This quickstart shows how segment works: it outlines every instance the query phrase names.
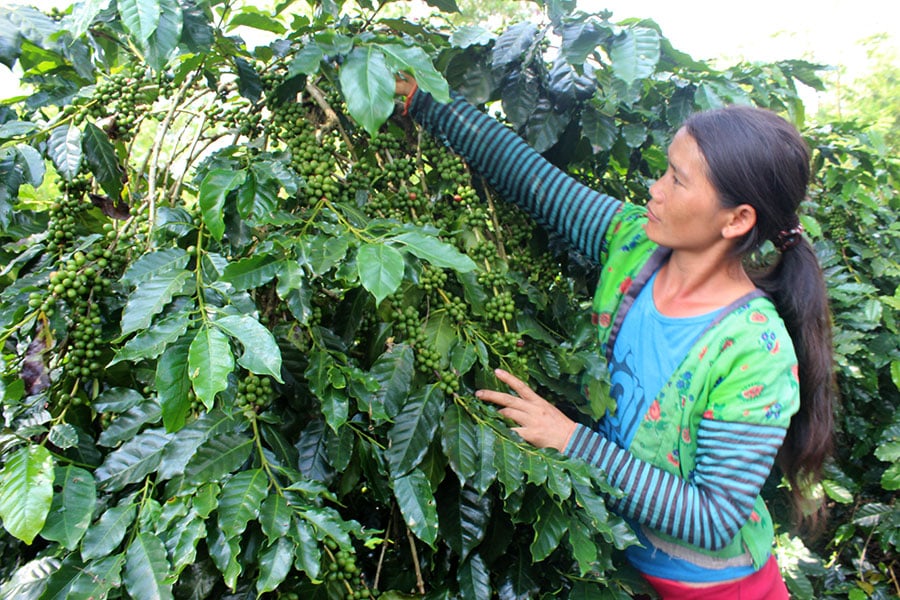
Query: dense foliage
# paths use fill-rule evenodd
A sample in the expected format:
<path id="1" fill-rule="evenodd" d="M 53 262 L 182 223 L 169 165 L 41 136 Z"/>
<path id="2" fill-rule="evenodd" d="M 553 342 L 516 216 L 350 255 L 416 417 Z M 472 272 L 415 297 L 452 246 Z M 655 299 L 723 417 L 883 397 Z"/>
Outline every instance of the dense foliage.
<path id="1" fill-rule="evenodd" d="M 610 22 L 610 15 L 575 12 L 571 1 L 546 2 L 544 23 L 519 22 L 498 33 L 468 25 L 450 29 L 386 17 L 370 1 L 345 9 L 339 1 L 279 5 L 271 14 L 250 6 L 202 0 L 90 0 L 56 15 L 21 6 L 0 15 L 0 62 L 18 66 L 34 93 L 0 105 L 0 361 L 3 428 L 0 437 L 0 596 L 17 598 L 402 597 L 412 594 L 433 598 L 630 597 L 644 589 L 618 556 L 634 535 L 603 503 L 614 490 L 582 463 L 523 444 L 492 409 L 473 399 L 475 388 L 494 385 L 493 368 L 509 368 L 585 419 L 605 408 L 602 370 L 586 308 L 597 273 L 585 261 L 542 233 L 526 216 L 493 195 L 458 157 L 416 127 L 393 97 L 393 73 L 406 69 L 440 99 L 452 88 L 491 108 L 550 159 L 599 189 L 639 203 L 664 166 L 667 141 L 687 113 L 731 102 L 756 103 L 804 122 L 796 82 L 819 86 L 815 65 L 799 61 L 716 70 L 673 49 L 653 21 Z M 837 124 L 808 131 L 818 177 L 803 221 L 821 253 L 833 299 L 840 389 L 840 450 L 823 488 L 833 512 L 824 535 L 805 544 L 793 534 L 785 511 L 777 553 L 795 597 L 887 597 L 897 590 L 900 473 L 898 227 L 896 222 L 898 166 L 866 133 Z M 267 44 L 249 49 L 236 32 L 266 32 Z M 433 7 L 453 12 L 454 0 L 433 0 Z M 775 476 L 768 494 L 779 506 Z"/>

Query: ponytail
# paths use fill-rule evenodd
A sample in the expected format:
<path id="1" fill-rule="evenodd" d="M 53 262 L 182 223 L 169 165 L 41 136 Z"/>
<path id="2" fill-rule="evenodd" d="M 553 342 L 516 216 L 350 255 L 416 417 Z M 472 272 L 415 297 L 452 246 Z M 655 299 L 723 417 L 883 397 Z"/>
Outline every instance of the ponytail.
<path id="1" fill-rule="evenodd" d="M 800 388 L 800 408 L 793 417 L 778 457 L 778 464 L 790 485 L 794 508 L 799 509 L 808 504 L 810 487 L 821 479 L 823 468 L 833 449 L 833 406 L 836 395 L 833 363 L 831 321 L 824 278 L 814 250 L 803 235 L 796 213 L 805 196 L 810 176 L 810 156 L 808 148 L 796 128 L 773 112 L 746 106 L 732 106 L 695 114 L 683 126 L 697 143 L 707 163 L 707 174 L 726 208 L 748 203 L 756 211 L 756 225 L 738 243 L 734 251 L 738 256 L 749 256 L 770 240 L 779 251 L 779 258 L 772 266 L 755 272 L 747 268 L 755 284 L 772 298 L 792 339 L 797 357 Z M 802 516 L 809 511 L 798 511 Z"/>
<path id="2" fill-rule="evenodd" d="M 809 486 L 821 479 L 824 464 L 833 451 L 833 405 L 836 391 L 832 350 L 832 327 L 824 278 L 814 250 L 805 238 L 800 237 L 797 243 L 780 254 L 780 259 L 766 272 L 750 274 L 755 284 L 772 298 L 793 341 L 798 362 L 798 374 L 800 385 L 800 408 L 793 418 L 777 458 L 777 463 L 790 485 L 793 504 L 799 515 L 808 511 L 801 510 L 808 501 Z M 815 522 L 816 512 L 810 515 Z"/>

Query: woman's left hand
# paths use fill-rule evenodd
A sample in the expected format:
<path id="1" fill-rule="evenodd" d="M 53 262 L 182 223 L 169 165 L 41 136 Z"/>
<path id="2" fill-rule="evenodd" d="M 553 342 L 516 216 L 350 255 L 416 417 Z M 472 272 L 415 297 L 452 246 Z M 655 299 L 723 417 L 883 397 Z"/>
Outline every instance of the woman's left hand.
<path id="1" fill-rule="evenodd" d="M 479 399 L 493 403 L 502 407 L 499 412 L 519 425 L 512 429 L 526 441 L 537 447 L 554 448 L 562 452 L 565 448 L 577 424 L 549 402 L 537 394 L 526 384 L 511 374 L 500 369 L 495 369 L 495 376 L 508 386 L 516 395 L 492 390 L 478 390 L 475 395 Z"/>

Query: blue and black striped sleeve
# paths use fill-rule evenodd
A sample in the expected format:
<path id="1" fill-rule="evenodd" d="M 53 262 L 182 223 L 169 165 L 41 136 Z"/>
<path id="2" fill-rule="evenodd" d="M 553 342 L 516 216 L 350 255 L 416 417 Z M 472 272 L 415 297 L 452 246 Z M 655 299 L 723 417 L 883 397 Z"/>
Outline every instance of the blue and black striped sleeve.
<path id="1" fill-rule="evenodd" d="M 565 451 L 567 455 L 584 459 L 606 473 L 610 482 L 624 493 L 623 497 L 611 500 L 611 506 L 619 513 L 651 528 L 704 549 L 715 551 L 726 546 L 751 516 L 755 501 L 770 472 L 786 431 L 783 427 L 702 419 L 697 436 L 698 446 L 692 480 L 688 481 L 675 474 L 638 459 L 598 433 L 579 424 Z"/>
<path id="2" fill-rule="evenodd" d="M 505 199 L 516 204 L 531 214 L 539 224 L 564 238 L 574 247 L 595 261 L 600 261 L 602 240 L 613 216 L 622 203 L 616 199 L 585 186 L 550 163 L 510 129 L 482 112 L 456 94 L 449 104 L 438 103 L 428 94 L 418 90 L 410 105 L 410 114 L 427 130 L 450 146 Z"/>

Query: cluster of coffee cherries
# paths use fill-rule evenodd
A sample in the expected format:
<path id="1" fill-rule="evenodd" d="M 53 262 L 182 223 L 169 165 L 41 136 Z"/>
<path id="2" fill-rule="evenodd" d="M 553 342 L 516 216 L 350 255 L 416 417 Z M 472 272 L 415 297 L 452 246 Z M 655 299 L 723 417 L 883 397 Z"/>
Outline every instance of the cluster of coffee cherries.
<path id="1" fill-rule="evenodd" d="M 250 418 L 255 418 L 256 414 L 268 407 L 271 403 L 275 395 L 275 391 L 272 386 L 272 382 L 270 378 L 252 373 L 249 373 L 238 382 L 238 389 L 235 401 L 236 407 L 242 411 L 245 417 Z"/>

